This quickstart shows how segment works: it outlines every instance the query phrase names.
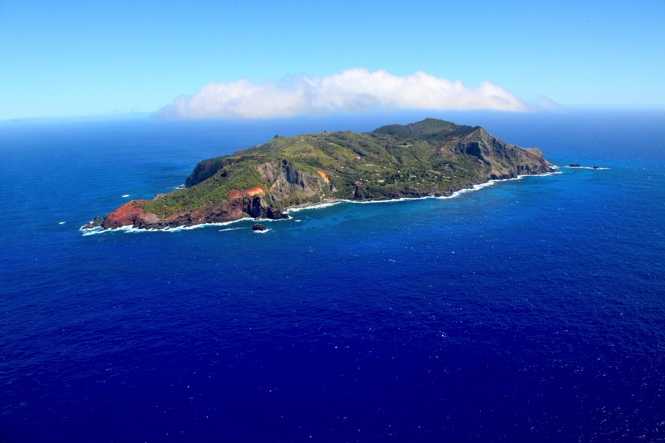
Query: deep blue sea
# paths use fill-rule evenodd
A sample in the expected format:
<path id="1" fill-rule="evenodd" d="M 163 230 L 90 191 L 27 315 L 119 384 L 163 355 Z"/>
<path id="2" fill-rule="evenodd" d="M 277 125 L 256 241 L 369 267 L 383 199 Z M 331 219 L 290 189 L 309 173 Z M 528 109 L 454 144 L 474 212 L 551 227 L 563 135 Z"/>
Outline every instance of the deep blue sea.
<path id="1" fill-rule="evenodd" d="M 259 122 L 168 122 L 147 118 L 101 121 L 29 121 L 0 123 L 0 442 L 406 442 L 665 442 L 665 112 L 579 112 L 544 114 L 439 114 L 460 123 L 481 124 L 508 142 L 540 146 L 555 164 L 574 162 L 611 168 L 599 171 L 562 169 L 563 174 L 506 182 L 452 199 L 364 205 L 347 204 L 295 213 L 294 220 L 273 222 L 265 235 L 252 234 L 248 223 L 178 232 L 82 234 L 79 226 L 132 198 L 150 197 L 182 184 L 197 161 L 264 141 L 274 135 L 342 129 L 369 130 L 386 123 L 415 121 L 425 115 Z"/>

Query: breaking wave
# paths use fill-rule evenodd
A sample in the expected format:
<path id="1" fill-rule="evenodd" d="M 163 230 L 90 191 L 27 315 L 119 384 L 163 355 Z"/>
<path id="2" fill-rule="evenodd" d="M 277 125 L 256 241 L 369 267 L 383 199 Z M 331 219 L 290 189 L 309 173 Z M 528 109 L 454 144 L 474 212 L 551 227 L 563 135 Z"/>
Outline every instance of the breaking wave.
<path id="1" fill-rule="evenodd" d="M 345 201 L 346 200 L 337 200 L 333 201 L 308 205 L 295 206 L 288 209 L 284 212 L 288 214 L 305 210 L 318 209 L 326 208 L 337 205 Z"/>

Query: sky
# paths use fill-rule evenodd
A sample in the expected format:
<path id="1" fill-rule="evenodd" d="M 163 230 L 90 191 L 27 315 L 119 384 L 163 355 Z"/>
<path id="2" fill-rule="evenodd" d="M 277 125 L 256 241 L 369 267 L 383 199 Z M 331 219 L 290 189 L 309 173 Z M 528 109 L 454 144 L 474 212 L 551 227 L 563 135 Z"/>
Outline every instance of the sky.
<path id="1" fill-rule="evenodd" d="M 665 107 L 665 0 L 557 2 L 503 1 L 294 1 L 65 1 L 0 0 L 0 119 L 85 116 L 154 112 L 178 118 L 220 117 L 251 118 L 382 108 L 413 108 L 490 109 L 524 112 L 551 101 L 566 106 L 637 108 Z"/>

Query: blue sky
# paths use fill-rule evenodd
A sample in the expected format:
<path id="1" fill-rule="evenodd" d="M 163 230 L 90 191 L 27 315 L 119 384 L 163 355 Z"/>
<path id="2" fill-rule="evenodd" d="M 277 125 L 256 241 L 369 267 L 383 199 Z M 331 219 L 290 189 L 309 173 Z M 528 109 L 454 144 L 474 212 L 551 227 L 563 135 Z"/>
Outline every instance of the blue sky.
<path id="1" fill-rule="evenodd" d="M 332 1 L 328 2 L 264 1 L 181 1 L 43 2 L 0 0 L 0 119 L 31 117 L 60 117 L 132 112 L 153 112 L 172 102 L 177 96 L 194 94 L 207 84 L 246 79 L 257 84 L 277 81 L 287 76 L 328 76 L 348 69 L 385 70 L 398 77 L 419 71 L 448 80 L 460 80 L 472 88 L 487 80 L 528 102 L 543 95 L 563 104 L 638 108 L 665 105 L 665 0 L 561 2 L 503 1 Z"/>

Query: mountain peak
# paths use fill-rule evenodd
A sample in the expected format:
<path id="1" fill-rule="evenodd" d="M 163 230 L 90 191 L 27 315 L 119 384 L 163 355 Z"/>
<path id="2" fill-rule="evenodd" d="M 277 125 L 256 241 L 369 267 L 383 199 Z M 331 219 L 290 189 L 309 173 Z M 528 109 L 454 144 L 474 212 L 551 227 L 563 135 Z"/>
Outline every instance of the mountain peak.
<path id="1" fill-rule="evenodd" d="M 404 125 L 396 124 L 384 126 L 377 129 L 372 132 L 376 134 L 390 135 L 401 138 L 422 137 L 427 137 L 446 136 L 458 132 L 468 132 L 474 128 L 462 125 L 457 125 L 448 121 L 432 118 L 427 118 L 417 122 Z"/>

